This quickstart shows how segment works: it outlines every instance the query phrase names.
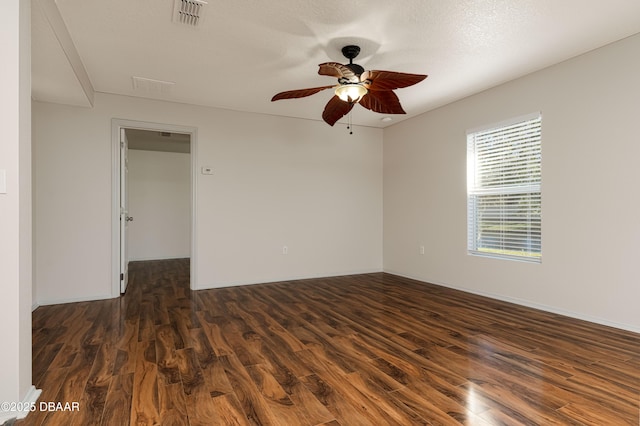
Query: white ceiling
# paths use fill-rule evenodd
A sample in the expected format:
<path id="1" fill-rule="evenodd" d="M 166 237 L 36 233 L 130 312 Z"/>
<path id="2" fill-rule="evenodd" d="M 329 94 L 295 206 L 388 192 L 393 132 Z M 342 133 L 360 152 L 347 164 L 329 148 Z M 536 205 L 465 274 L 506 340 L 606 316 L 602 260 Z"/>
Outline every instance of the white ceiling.
<path id="1" fill-rule="evenodd" d="M 143 97 L 244 111 L 320 120 L 324 105 L 333 94 L 329 89 L 304 99 L 269 101 L 273 95 L 281 91 L 333 84 L 335 79 L 317 74 L 318 64 L 329 61 L 348 62 L 339 51 L 345 44 L 359 44 L 363 50 L 355 62 L 368 69 L 428 74 L 428 78 L 415 86 L 396 91 L 407 114 L 384 123 L 383 116 L 360 107 L 354 108 L 352 117 L 354 124 L 378 127 L 389 125 L 640 32 L 640 0 L 341 0 L 280 0 L 265 2 L 254 0 L 208 0 L 201 24 L 196 28 L 172 22 L 174 0 L 33 0 L 32 37 L 33 97 L 37 100 L 87 106 L 93 102 L 91 91 Z M 173 83 L 161 91 L 147 88 L 134 89 L 132 76 Z M 89 82 L 83 82 L 82 75 L 85 69 Z M 73 60 L 73 49 L 79 60 Z"/>

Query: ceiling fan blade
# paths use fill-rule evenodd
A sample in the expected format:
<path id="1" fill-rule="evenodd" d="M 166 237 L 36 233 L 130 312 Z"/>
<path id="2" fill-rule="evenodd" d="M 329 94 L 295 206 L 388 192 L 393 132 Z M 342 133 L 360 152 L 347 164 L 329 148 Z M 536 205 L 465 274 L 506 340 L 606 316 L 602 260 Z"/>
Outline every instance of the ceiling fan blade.
<path id="1" fill-rule="evenodd" d="M 363 96 L 359 103 L 361 105 L 365 108 L 379 113 L 388 114 L 406 114 L 401 105 L 398 97 L 393 91 L 389 90 L 378 91 L 376 90 L 370 90 L 367 94 Z"/>
<path id="2" fill-rule="evenodd" d="M 279 93 L 273 96 L 271 100 L 272 102 L 277 100 L 286 99 L 300 98 L 309 96 L 319 92 L 323 90 L 336 87 L 334 84 L 330 86 L 326 86 L 311 88 L 295 90 L 287 91 Z"/>
<path id="3" fill-rule="evenodd" d="M 335 62 L 329 62 L 325 63 L 319 64 L 319 69 L 318 74 L 321 75 L 330 76 L 338 78 L 344 78 L 351 82 L 359 82 L 358 76 L 354 72 L 353 70 L 346 66 L 342 64 Z"/>
<path id="4" fill-rule="evenodd" d="M 351 111 L 355 103 L 348 103 L 341 100 L 338 96 L 333 96 L 326 105 L 322 115 L 323 119 L 332 127 L 338 120 Z"/>
<path id="5" fill-rule="evenodd" d="M 362 74 L 360 79 L 369 90 L 390 90 L 407 87 L 415 84 L 427 78 L 427 75 L 413 74 L 387 71 L 370 70 L 372 71 L 366 71 Z"/>

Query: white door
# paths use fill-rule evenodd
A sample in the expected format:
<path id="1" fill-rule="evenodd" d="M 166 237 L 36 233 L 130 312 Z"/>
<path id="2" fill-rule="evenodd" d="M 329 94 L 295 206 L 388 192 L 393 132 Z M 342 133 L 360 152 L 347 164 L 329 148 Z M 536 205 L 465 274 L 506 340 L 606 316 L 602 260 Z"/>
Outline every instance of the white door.
<path id="1" fill-rule="evenodd" d="M 125 129 L 121 128 L 120 131 L 120 274 L 121 282 L 120 287 L 121 293 L 125 293 L 128 282 L 128 266 L 129 262 L 128 255 L 128 245 L 127 230 L 129 222 L 134 219 L 128 215 L 128 144 Z"/>

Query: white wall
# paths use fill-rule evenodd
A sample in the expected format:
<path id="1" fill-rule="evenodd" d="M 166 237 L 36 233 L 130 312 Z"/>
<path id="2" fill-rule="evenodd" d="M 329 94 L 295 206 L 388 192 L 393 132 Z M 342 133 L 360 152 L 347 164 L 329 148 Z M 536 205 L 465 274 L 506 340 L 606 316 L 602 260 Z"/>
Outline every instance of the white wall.
<path id="1" fill-rule="evenodd" d="M 0 321 L 2 333 L 2 349 L 0 355 L 0 401 L 18 402 L 30 400 L 30 396 L 37 397 L 31 384 L 31 314 L 32 292 L 31 147 L 30 52 L 30 1 L 11 0 L 0 3 L 0 54 L 3 64 L 0 68 L 0 124 L 4 133 L 0 144 L 0 169 L 6 172 L 6 189 L 0 193 L 0 286 L 2 293 L 0 300 Z M 16 413 L 0 411 L 0 424 L 12 417 L 16 417 Z"/>
<path id="2" fill-rule="evenodd" d="M 627 39 L 390 127 L 384 130 L 384 267 L 386 271 L 529 305 L 640 332 L 640 288 L 637 266 L 640 241 L 640 199 L 637 188 L 640 182 L 638 122 L 640 111 L 640 34 Z M 542 111 L 543 189 L 542 264 L 507 261 L 466 255 L 466 129 L 537 111 Z M 426 245 L 426 255 L 419 255 L 419 245 Z"/>
<path id="3" fill-rule="evenodd" d="M 137 150 L 130 149 L 128 156 L 129 215 L 135 219 L 128 226 L 129 256 L 130 261 L 141 260 L 183 258 L 190 258 L 191 240 L 191 173 L 190 154 L 181 153 Z"/>
<path id="4" fill-rule="evenodd" d="M 95 106 L 91 109 L 34 102 L 34 126 L 36 199 L 35 216 L 36 284 L 38 300 L 40 304 L 111 297 L 111 119 L 116 118 L 196 127 L 198 131 L 195 145 L 198 167 L 209 166 L 215 170 L 213 175 L 198 175 L 196 217 L 196 284 L 198 288 L 272 281 L 296 278 L 378 271 L 382 268 L 382 134 L 381 129 L 359 128 L 351 136 L 344 128 L 327 126 L 324 122 L 276 117 L 96 93 Z M 282 255 L 283 245 L 288 245 L 289 255 Z"/>
<path id="5" fill-rule="evenodd" d="M 634 193 L 640 178 L 640 148 L 636 125 L 639 109 L 640 35 L 625 40 L 385 129 L 358 128 L 354 135 L 324 123 L 100 94 L 91 109 L 34 102 L 36 291 L 40 304 L 111 297 L 111 118 L 118 118 L 197 127 L 197 167 L 212 166 L 213 176 L 197 175 L 196 242 L 198 288 L 381 270 L 382 264 L 382 212 L 384 216 L 384 270 L 624 328 L 640 331 L 637 301 L 640 296 L 635 262 L 640 235 L 640 200 Z M 467 256 L 466 251 L 466 129 L 536 111 L 543 113 L 543 261 L 540 265 Z M 419 256 L 418 246 L 425 245 L 427 254 Z M 288 245 L 289 255 L 281 255 L 283 245 Z M 384 169 L 381 163 L 384 132 Z"/>

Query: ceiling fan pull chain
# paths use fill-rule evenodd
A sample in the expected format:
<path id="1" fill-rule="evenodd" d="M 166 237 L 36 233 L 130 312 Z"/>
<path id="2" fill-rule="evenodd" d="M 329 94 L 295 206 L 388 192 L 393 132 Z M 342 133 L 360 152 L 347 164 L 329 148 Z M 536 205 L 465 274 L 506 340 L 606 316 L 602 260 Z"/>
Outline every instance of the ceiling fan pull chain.
<path id="1" fill-rule="evenodd" d="M 351 130 L 350 131 L 349 134 L 352 135 L 353 133 L 352 115 L 352 112 L 349 112 L 348 117 L 348 122 L 347 129 Z"/>

